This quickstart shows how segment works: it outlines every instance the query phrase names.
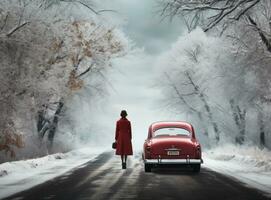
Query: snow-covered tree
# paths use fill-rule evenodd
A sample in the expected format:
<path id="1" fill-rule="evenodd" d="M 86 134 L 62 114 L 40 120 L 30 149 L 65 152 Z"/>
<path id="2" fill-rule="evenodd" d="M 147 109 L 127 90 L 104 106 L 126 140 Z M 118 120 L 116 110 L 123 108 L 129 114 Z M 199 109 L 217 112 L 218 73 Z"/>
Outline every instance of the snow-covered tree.
<path id="1" fill-rule="evenodd" d="M 79 90 L 85 87 L 89 87 L 94 96 L 101 92 L 102 87 L 97 87 L 104 84 L 105 73 L 109 66 L 111 58 L 124 55 L 128 47 L 127 41 L 120 31 L 102 21 L 94 12 L 82 12 L 82 15 L 75 15 L 73 11 L 74 7 L 68 7 L 66 2 L 59 1 L 52 4 L 48 1 L 7 1 L 0 2 L 0 57 L 1 67 L 0 80 L 1 84 L 0 93 L 0 133 L 0 150 L 4 158 L 3 150 L 14 156 L 16 147 L 32 148 L 33 154 L 38 154 L 39 142 L 35 143 L 37 138 L 43 139 L 44 135 L 48 135 L 48 141 L 52 144 L 61 116 L 65 115 L 65 103 Z M 82 6 L 90 8 L 89 6 L 81 1 Z M 96 79 L 92 82 L 90 79 Z"/>
<path id="2" fill-rule="evenodd" d="M 240 57 L 236 56 L 236 46 L 226 39 L 208 35 L 199 28 L 179 38 L 170 51 L 163 56 L 159 63 L 164 67 L 161 79 L 164 80 L 161 85 L 165 94 L 165 101 L 170 109 L 183 116 L 187 114 L 190 121 L 195 124 L 201 134 L 207 136 L 203 140 L 210 145 L 219 142 L 220 139 L 242 144 L 247 140 L 253 140 L 258 134 L 247 128 L 255 120 L 255 114 L 248 116 L 247 113 L 251 114 L 255 107 L 255 103 L 258 95 L 259 79 L 246 63 L 247 59 L 240 55 Z"/>
<path id="3" fill-rule="evenodd" d="M 216 142 L 219 142 L 220 138 L 220 132 L 221 132 L 214 115 L 214 107 L 211 101 L 208 92 L 210 90 L 211 82 L 217 75 L 215 71 L 216 61 L 219 57 L 219 51 L 217 49 L 212 51 L 213 47 L 219 47 L 215 40 L 211 38 L 207 38 L 201 30 L 197 29 L 190 34 L 179 38 L 179 39 L 170 52 L 164 56 L 162 60 L 163 66 L 167 69 L 162 79 L 167 80 L 161 84 L 165 86 L 165 92 L 170 94 L 165 95 L 170 106 L 174 109 L 179 109 L 180 112 L 187 113 L 191 116 L 195 116 L 193 120 L 201 127 L 201 131 L 208 137 L 209 132 L 214 133 L 213 137 Z M 212 131 L 208 131 L 208 127 L 212 129 Z"/>
<path id="4" fill-rule="evenodd" d="M 268 77 L 270 73 L 271 28 L 270 24 L 271 16 L 270 12 L 271 2 L 267 0 L 239 1 L 218 0 L 204 1 L 199 0 L 187 1 L 185 0 L 179 1 L 159 1 L 163 8 L 161 14 L 165 17 L 171 17 L 180 16 L 185 20 L 189 33 L 198 26 L 201 26 L 204 32 L 208 32 L 209 37 L 218 36 L 224 43 L 219 46 L 211 46 L 208 48 L 213 48 L 214 54 L 220 53 L 219 57 L 216 61 L 215 73 L 221 82 L 220 85 L 223 90 L 223 98 L 218 101 L 219 106 L 228 112 L 232 119 L 231 123 L 236 127 L 232 128 L 228 123 L 221 126 L 228 126 L 228 130 L 233 129 L 235 133 L 235 141 L 241 145 L 247 139 L 257 142 L 262 146 L 266 146 L 270 147 L 269 134 L 268 130 L 270 117 L 269 111 L 270 109 L 270 81 Z M 200 74 L 201 79 L 208 77 L 208 74 Z M 209 93 L 209 99 L 213 99 Z"/>
<path id="5" fill-rule="evenodd" d="M 270 110 L 270 79 L 268 74 L 270 74 L 271 42 L 271 36 L 270 38 L 271 30 L 270 22 L 271 18 L 271 1 L 262 1 L 256 6 L 246 15 L 244 19 L 240 21 L 234 26 L 226 31 L 225 30 L 225 35 L 229 43 L 232 43 L 235 54 L 239 59 L 245 71 L 249 71 L 254 77 L 253 82 L 255 83 L 253 89 L 255 91 L 253 97 L 251 97 L 251 108 L 253 108 L 255 113 L 257 113 L 257 117 L 258 125 L 256 125 L 258 129 L 259 141 L 262 146 L 266 146 L 265 135 L 269 133 L 268 122 L 270 119 L 269 108 Z"/>

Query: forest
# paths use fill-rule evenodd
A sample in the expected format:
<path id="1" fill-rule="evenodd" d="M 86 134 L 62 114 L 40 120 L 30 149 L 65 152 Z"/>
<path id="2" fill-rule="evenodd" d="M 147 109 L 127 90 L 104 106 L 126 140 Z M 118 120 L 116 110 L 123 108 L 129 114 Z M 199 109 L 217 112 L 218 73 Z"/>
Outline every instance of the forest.
<path id="1" fill-rule="evenodd" d="M 106 73 L 110 66 L 111 59 L 125 54 L 128 48 L 127 40 L 122 32 L 100 18 L 98 13 L 103 11 L 95 10 L 91 1 L 70 1 L 40 0 L 36 1 L 30 0 L 5 0 L 0 2 L 0 55 L 1 69 L 0 80 L 1 84 L 0 91 L 0 150 L 1 154 L 0 160 L 47 155 L 56 151 L 65 151 L 70 150 L 74 134 L 71 129 L 76 126 L 73 115 L 69 113 L 73 106 L 72 99 L 82 91 L 88 94 L 79 96 L 85 101 L 95 101 L 100 98 L 105 88 Z M 51 148 L 54 141 L 56 149 Z M 58 140 L 54 139 L 58 131 Z M 78 12 L 82 8 L 82 13 Z"/>
<path id="2" fill-rule="evenodd" d="M 164 106 L 177 114 L 186 113 L 189 118 L 205 136 L 205 141 L 210 147 L 227 142 L 241 145 L 245 143 L 263 148 L 271 148 L 270 123 L 271 116 L 270 112 L 271 98 L 270 94 L 271 50 L 271 2 L 267 0 L 186 0 L 170 0 L 166 1 L 159 1 L 161 18 L 173 20 L 172 19 L 178 17 L 182 19 L 187 28 L 187 35 L 181 35 L 170 51 L 165 53 L 160 59 L 161 67 L 165 67 L 161 74 L 162 84 L 159 84 L 166 95 Z"/>
<path id="3" fill-rule="evenodd" d="M 0 71 L 0 162 L 41 156 L 57 152 L 64 152 L 72 149 L 78 134 L 74 130 L 77 125 L 77 117 L 73 112 L 80 103 L 73 103 L 79 98 L 84 102 L 90 102 L 95 108 L 99 103 L 99 99 L 105 98 L 106 90 L 112 86 L 108 81 L 113 60 L 134 53 L 134 43 L 117 25 L 103 17 L 103 13 L 114 13 L 114 10 L 105 9 L 102 2 L 90 0 L 3 0 L 0 3 Z M 270 93 L 271 53 L 271 1 L 264 0 L 156 0 L 155 14 L 168 23 L 177 19 L 185 27 L 185 31 L 170 48 L 157 56 L 152 62 L 159 75 L 159 81 L 152 80 L 163 96 L 163 100 L 151 99 L 155 104 L 159 104 L 167 112 L 172 112 L 179 120 L 183 115 L 194 125 L 204 146 L 210 148 L 227 142 L 239 145 L 247 144 L 269 149 L 271 148 L 271 97 Z M 96 113 L 90 113 L 90 122 L 94 117 Z"/>

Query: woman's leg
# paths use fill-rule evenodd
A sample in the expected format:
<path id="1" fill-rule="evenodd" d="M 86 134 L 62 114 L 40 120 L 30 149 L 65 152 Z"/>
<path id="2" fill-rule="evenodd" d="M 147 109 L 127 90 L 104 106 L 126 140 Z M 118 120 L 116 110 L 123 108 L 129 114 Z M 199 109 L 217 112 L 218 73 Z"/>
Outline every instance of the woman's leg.
<path id="1" fill-rule="evenodd" d="M 125 157 L 124 159 L 124 155 L 121 155 L 122 167 L 122 169 L 126 169 L 126 163 L 124 161 Z"/>
<path id="2" fill-rule="evenodd" d="M 127 160 L 127 155 L 125 155 L 125 164 Z"/>

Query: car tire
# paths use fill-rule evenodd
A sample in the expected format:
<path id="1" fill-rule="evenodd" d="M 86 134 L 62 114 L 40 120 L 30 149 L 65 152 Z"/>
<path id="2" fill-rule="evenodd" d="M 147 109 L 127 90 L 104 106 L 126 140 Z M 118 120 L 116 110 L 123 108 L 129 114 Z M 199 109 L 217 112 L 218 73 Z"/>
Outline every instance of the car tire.
<path id="1" fill-rule="evenodd" d="M 145 164 L 145 172 L 151 172 L 151 168 L 152 168 L 151 164 Z"/>
<path id="2" fill-rule="evenodd" d="M 193 172 L 198 173 L 199 173 L 201 168 L 201 164 L 196 164 L 194 165 L 193 166 Z"/>

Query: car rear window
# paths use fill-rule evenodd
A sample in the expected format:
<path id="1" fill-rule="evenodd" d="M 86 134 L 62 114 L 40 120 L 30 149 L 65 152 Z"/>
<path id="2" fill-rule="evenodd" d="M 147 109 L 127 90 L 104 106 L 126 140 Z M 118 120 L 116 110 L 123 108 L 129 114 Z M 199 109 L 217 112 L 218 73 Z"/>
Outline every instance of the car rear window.
<path id="1" fill-rule="evenodd" d="M 191 133 L 187 130 L 182 128 L 176 127 L 165 127 L 167 128 L 162 128 L 158 129 L 153 133 L 153 137 L 166 136 L 189 136 L 190 134 Z"/>

